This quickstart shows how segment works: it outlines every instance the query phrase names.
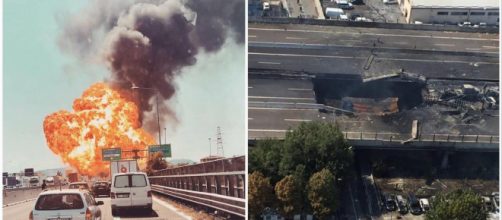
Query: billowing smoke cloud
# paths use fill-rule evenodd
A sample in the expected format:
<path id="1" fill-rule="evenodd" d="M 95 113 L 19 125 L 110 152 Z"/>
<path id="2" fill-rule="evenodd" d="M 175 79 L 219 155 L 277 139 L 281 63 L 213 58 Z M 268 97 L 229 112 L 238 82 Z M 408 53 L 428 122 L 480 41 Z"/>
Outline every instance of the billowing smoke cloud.
<path id="1" fill-rule="evenodd" d="M 147 89 L 139 89 L 134 93 L 138 97 L 136 101 L 143 114 L 142 119 L 144 125 L 149 131 L 156 127 L 149 122 L 156 122 L 156 117 L 147 117 L 155 104 L 153 97 L 157 94 L 161 101 L 170 99 L 176 92 L 175 80 L 184 67 L 196 64 L 196 55 L 202 50 L 209 52 L 217 52 L 227 40 L 231 39 L 238 43 L 244 43 L 245 25 L 245 0 L 200 0 L 180 1 L 176 0 L 160 1 L 113 1 L 93 0 L 91 4 L 69 19 L 63 21 L 63 32 L 59 40 L 60 47 L 63 51 L 76 55 L 79 59 L 87 61 L 103 61 L 109 67 L 111 75 L 107 81 L 113 86 L 126 90 L 134 86 Z M 175 116 L 166 105 L 160 105 L 161 116 Z"/>

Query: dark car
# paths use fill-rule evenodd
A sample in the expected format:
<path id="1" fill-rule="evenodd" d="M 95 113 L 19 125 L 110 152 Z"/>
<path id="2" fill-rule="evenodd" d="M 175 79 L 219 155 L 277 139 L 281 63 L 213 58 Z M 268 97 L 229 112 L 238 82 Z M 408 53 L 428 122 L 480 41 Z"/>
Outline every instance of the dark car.
<path id="1" fill-rule="evenodd" d="M 69 188 L 70 189 L 83 189 L 89 191 L 90 189 L 89 190 L 89 185 L 85 182 L 72 182 L 74 183 L 70 183 Z"/>
<path id="2" fill-rule="evenodd" d="M 364 4 L 363 0 L 353 0 L 350 2 L 354 5 L 363 5 Z"/>
<path id="3" fill-rule="evenodd" d="M 384 201 L 385 209 L 388 211 L 393 211 L 397 210 L 397 206 L 396 199 L 395 195 L 389 194 L 391 195 L 384 195 Z"/>
<path id="4" fill-rule="evenodd" d="M 423 212 L 422 211 L 419 200 L 418 200 L 414 194 L 409 194 L 409 202 L 410 212 L 414 215 L 419 215 Z"/>
<path id="5" fill-rule="evenodd" d="M 109 196 L 110 194 L 110 185 L 108 182 L 104 181 L 97 181 L 99 182 L 94 182 L 94 184 L 92 186 L 92 192 L 94 196 L 94 197 L 98 197 L 101 195 Z"/>

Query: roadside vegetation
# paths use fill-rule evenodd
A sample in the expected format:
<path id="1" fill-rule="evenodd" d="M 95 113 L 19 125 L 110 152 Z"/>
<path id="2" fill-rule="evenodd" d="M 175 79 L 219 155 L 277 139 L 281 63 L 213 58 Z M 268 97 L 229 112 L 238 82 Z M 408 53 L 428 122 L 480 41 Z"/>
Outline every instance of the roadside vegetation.
<path id="1" fill-rule="evenodd" d="M 471 190 L 459 190 L 448 193 L 443 193 L 438 195 L 432 203 L 433 209 L 426 214 L 426 220 L 434 220 L 455 219 L 462 220 L 487 219 L 488 215 L 488 211 L 484 207 L 482 198 Z"/>
<path id="2" fill-rule="evenodd" d="M 302 124 L 294 130 L 287 131 L 284 141 L 274 140 L 265 140 L 259 141 L 249 151 L 249 201 L 249 210 L 251 219 L 258 219 L 266 208 L 277 209 L 280 214 L 288 219 L 292 219 L 295 214 L 302 214 L 313 213 L 316 218 L 325 219 L 332 215 L 339 206 L 339 187 L 350 173 L 353 162 L 353 152 L 336 125 L 322 122 L 310 122 Z"/>

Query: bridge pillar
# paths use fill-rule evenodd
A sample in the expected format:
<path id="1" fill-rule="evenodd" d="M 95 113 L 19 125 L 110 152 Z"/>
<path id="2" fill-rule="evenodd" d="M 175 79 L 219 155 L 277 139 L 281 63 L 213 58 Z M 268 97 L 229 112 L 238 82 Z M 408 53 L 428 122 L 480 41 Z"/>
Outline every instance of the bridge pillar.
<path id="1" fill-rule="evenodd" d="M 449 155 L 452 153 L 450 152 L 447 151 L 443 152 L 443 153 L 441 165 L 441 169 L 447 169 L 448 167 L 449 159 Z"/>

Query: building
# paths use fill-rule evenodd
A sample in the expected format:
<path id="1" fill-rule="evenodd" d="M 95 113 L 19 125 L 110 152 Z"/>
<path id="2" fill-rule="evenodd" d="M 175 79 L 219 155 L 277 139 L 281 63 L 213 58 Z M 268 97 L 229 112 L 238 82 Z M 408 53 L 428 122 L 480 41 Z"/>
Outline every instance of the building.
<path id="1" fill-rule="evenodd" d="M 456 24 L 464 22 L 470 22 L 473 24 L 485 23 L 488 25 L 499 25 L 499 0 L 418 0 L 399 0 L 399 2 L 402 12 L 408 23 L 422 22 L 423 23 L 446 24 Z"/>

